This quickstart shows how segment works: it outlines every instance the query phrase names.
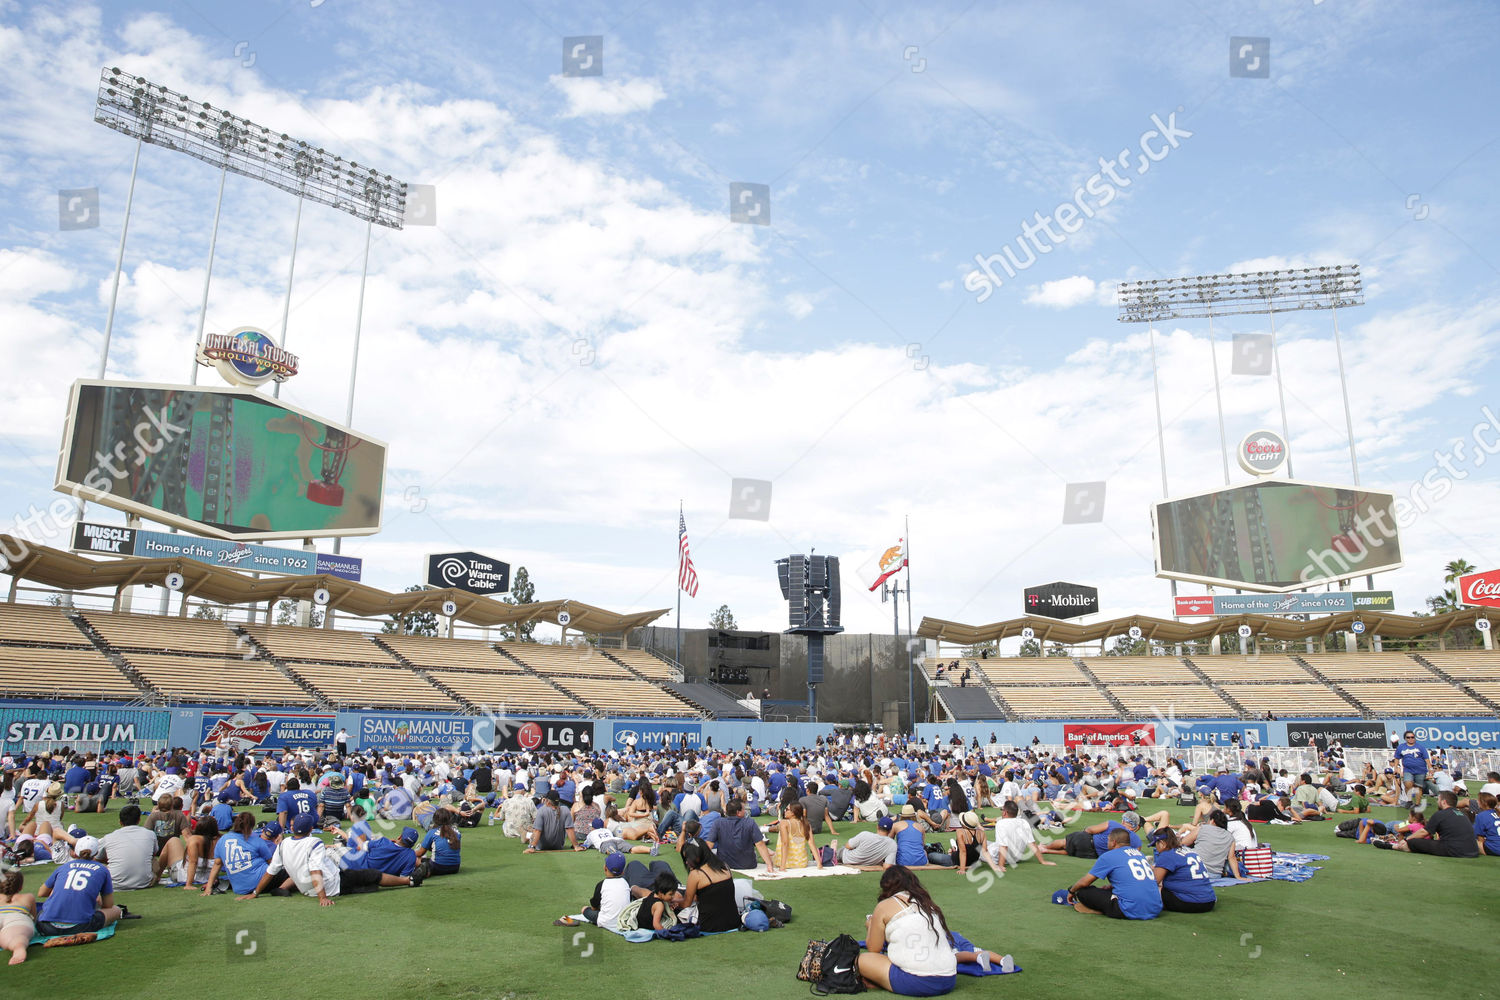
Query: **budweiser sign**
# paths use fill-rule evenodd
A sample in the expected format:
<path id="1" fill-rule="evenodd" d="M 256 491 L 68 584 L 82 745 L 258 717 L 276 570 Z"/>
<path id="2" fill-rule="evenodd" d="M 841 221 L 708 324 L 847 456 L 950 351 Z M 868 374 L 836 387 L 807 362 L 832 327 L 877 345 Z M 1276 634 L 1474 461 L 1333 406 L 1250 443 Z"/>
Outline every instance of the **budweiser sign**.
<path id="1" fill-rule="evenodd" d="M 1288 455 L 1286 441 L 1279 435 L 1269 430 L 1259 430 L 1247 435 L 1240 443 L 1237 450 L 1237 457 L 1241 468 L 1252 475 L 1263 476 L 1275 473 L 1286 463 Z"/>
<path id="2" fill-rule="evenodd" d="M 1500 608 L 1500 570 L 1489 571 L 1461 576 L 1458 582 L 1459 586 L 1460 604 Z"/>
<path id="3" fill-rule="evenodd" d="M 244 712 L 227 719 L 218 719 L 205 735 L 202 742 L 204 746 L 217 746 L 222 742 L 236 752 L 255 750 L 260 747 L 275 726 L 275 720 L 263 721 L 250 713 Z"/>

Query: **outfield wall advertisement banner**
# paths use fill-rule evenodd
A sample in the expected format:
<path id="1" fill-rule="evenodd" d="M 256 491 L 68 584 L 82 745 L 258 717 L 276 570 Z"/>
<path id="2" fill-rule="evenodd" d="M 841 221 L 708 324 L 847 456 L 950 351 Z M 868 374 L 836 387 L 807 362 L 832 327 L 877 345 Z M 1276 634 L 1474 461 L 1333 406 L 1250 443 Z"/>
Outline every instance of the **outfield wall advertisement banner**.
<path id="1" fill-rule="evenodd" d="M 1209 722 L 1185 723 L 1179 722 L 1170 727 L 1158 727 L 1158 732 L 1164 740 L 1171 739 L 1171 745 L 1187 747 L 1213 744 L 1219 746 L 1232 746 L 1233 736 L 1238 735 L 1242 746 L 1247 747 L 1252 745 L 1251 735 L 1255 746 L 1267 746 L 1268 729 L 1265 724 L 1227 721 L 1221 724 Z"/>
<path id="2" fill-rule="evenodd" d="M 1311 738 L 1320 749 L 1326 749 L 1330 742 L 1336 739 L 1345 747 L 1356 748 L 1381 748 L 1389 745 L 1384 725 L 1377 722 L 1317 722 L 1304 724 L 1287 722 L 1288 744 L 1293 747 L 1305 747 Z"/>
<path id="3" fill-rule="evenodd" d="M 0 709 L 0 743 L 6 750 L 21 749 L 26 743 L 102 744 L 103 748 L 132 748 L 137 743 L 167 743 L 171 716 L 165 710 L 4 707 Z"/>
<path id="4" fill-rule="evenodd" d="M 1069 723 L 1064 725 L 1064 742 L 1067 747 L 1074 748 L 1082 744 L 1105 745 L 1109 746 L 1154 745 L 1156 741 L 1156 725 L 1149 723 L 1144 724 L 1124 723 Z"/>
<path id="5" fill-rule="evenodd" d="M 474 749 L 475 719 L 470 717 L 398 716 L 362 716 L 358 726 L 359 747 L 364 748 L 378 748 L 405 751 L 446 752 L 470 753 Z"/>
<path id="6" fill-rule="evenodd" d="M 680 746 L 685 735 L 689 747 L 702 746 L 702 726 L 697 723 L 668 723 L 649 721 L 618 720 L 614 723 L 613 736 L 614 745 L 618 750 L 627 747 L 629 737 L 635 736 L 638 750 L 654 750 L 660 748 L 664 740 L 668 740 L 673 748 Z"/>
<path id="7" fill-rule="evenodd" d="M 1452 747 L 1482 749 L 1500 748 L 1500 721 L 1489 719 L 1456 720 L 1452 719 L 1404 719 L 1404 728 L 1391 730 L 1400 737 L 1408 730 L 1412 731 L 1420 744 L 1429 747 Z M 1385 745 L 1389 745 L 1389 734 L 1382 734 L 1386 736 Z"/>
<path id="8" fill-rule="evenodd" d="M 478 751 L 570 751 L 575 749 L 592 748 L 594 743 L 594 724 L 588 721 L 568 720 L 548 720 L 507 718 L 493 723 L 480 719 L 474 733 L 474 742 Z"/>
<path id="9" fill-rule="evenodd" d="M 323 713 L 224 711 L 206 711 L 202 714 L 200 746 L 216 746 L 225 739 L 235 751 L 250 751 L 277 748 L 332 748 L 335 732 L 335 713 Z"/>

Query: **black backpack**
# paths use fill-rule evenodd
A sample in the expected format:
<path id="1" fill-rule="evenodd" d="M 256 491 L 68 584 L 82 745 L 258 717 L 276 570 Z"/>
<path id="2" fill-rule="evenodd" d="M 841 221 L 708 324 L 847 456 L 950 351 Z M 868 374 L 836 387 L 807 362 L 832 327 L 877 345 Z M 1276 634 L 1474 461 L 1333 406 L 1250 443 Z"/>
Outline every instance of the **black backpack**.
<path id="1" fill-rule="evenodd" d="M 812 991 L 815 995 L 844 994 L 854 994 L 864 992 L 866 988 L 857 970 L 858 961 L 861 951 L 858 942 L 847 934 L 842 934 L 827 943 L 822 955 L 820 977 L 812 986 Z"/>

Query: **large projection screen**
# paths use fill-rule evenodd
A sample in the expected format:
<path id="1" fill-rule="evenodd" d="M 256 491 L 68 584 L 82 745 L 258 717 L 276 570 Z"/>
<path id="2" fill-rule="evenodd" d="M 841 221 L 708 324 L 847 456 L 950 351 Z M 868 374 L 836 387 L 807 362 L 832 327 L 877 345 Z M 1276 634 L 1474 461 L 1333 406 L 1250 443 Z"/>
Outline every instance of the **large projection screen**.
<path id="1" fill-rule="evenodd" d="M 1312 585 L 1399 568 L 1402 564 L 1399 535 L 1392 511 L 1393 494 L 1348 486 L 1336 486 L 1276 479 L 1165 501 L 1152 506 L 1158 577 L 1264 592 L 1290 592 Z"/>
<path id="2" fill-rule="evenodd" d="M 245 540 L 364 535 L 380 531 L 386 445 L 278 401 L 240 389 L 79 380 L 72 388 L 56 484 L 59 491 L 151 520 L 216 537 Z"/>

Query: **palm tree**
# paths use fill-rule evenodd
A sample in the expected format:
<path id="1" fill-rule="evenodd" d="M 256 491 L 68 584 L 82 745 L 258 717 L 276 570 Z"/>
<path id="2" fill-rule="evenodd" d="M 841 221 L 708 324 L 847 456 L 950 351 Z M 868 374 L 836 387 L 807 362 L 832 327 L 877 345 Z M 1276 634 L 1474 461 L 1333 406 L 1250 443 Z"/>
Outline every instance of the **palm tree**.
<path id="1" fill-rule="evenodd" d="M 1446 564 L 1444 582 L 1452 584 L 1456 582 L 1459 577 L 1475 572 L 1473 565 L 1462 559 L 1456 559 Z"/>

